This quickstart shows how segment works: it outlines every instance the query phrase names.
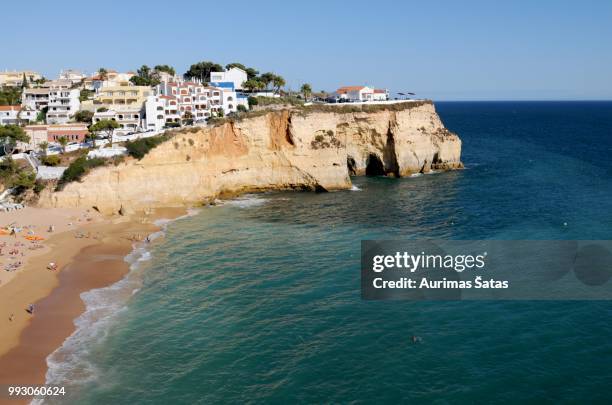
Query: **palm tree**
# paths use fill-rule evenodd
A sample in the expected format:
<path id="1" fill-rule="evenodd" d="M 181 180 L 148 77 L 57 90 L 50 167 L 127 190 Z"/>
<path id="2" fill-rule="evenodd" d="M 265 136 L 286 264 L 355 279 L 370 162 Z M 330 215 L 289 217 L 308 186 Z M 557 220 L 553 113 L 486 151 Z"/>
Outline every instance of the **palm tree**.
<path id="1" fill-rule="evenodd" d="M 271 72 L 267 72 L 260 75 L 259 80 L 264 83 L 266 89 L 268 89 L 269 85 L 274 82 L 274 78 L 277 76 L 273 73 Z"/>
<path id="2" fill-rule="evenodd" d="M 283 77 L 276 75 L 278 76 L 275 76 L 272 82 L 276 92 L 279 93 L 281 88 L 286 85 L 286 83 Z"/>
<path id="3" fill-rule="evenodd" d="M 64 136 L 60 136 L 62 137 L 58 138 L 58 142 L 60 145 L 62 149 L 62 153 L 66 153 L 66 147 L 68 143 L 68 139 Z"/>
<path id="4" fill-rule="evenodd" d="M 251 91 L 251 92 L 257 89 L 258 87 L 258 81 L 254 79 L 249 79 L 243 83 L 243 87 L 247 90 Z"/>
<path id="5" fill-rule="evenodd" d="M 301 86 L 301 93 L 303 94 L 305 101 L 308 101 L 309 96 L 312 94 L 312 89 L 310 85 L 311 84 L 306 83 Z"/>
<path id="6" fill-rule="evenodd" d="M 108 77 L 108 73 L 107 69 L 103 68 L 101 68 L 98 70 L 98 74 L 100 78 L 100 80 L 105 81 Z"/>
<path id="7" fill-rule="evenodd" d="M 46 157 L 49 144 L 47 143 L 49 142 L 44 141 L 39 144 L 39 148 L 44 158 L 45 157 Z"/>
<path id="8" fill-rule="evenodd" d="M 264 82 L 260 80 L 256 80 L 256 89 L 258 90 L 262 90 L 266 89 L 267 86 L 266 85 Z"/>

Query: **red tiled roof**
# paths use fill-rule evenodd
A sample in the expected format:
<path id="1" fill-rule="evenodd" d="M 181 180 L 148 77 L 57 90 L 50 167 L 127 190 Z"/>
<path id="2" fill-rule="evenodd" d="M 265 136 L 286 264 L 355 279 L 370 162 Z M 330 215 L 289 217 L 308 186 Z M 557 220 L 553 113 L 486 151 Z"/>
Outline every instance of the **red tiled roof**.
<path id="1" fill-rule="evenodd" d="M 386 90 L 382 89 L 374 89 L 374 93 L 386 93 Z"/>
<path id="2" fill-rule="evenodd" d="M 342 86 L 344 87 L 340 87 L 337 91 L 337 93 L 345 93 L 351 91 L 358 91 L 364 88 L 366 86 Z"/>
<path id="3" fill-rule="evenodd" d="M 17 111 L 21 110 L 22 106 L 20 105 L 9 105 L 7 106 L 0 106 L 0 111 Z"/>
<path id="4" fill-rule="evenodd" d="M 176 97 L 174 96 L 162 95 L 158 97 L 161 97 L 159 98 L 168 99 L 176 99 Z"/>

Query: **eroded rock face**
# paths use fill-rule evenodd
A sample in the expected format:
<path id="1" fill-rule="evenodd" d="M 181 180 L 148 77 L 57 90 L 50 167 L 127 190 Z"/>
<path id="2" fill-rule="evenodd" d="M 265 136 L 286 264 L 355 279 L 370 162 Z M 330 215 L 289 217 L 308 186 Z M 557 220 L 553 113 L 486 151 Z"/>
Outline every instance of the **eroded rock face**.
<path id="1" fill-rule="evenodd" d="M 386 109 L 381 107 L 373 111 L 347 112 L 341 108 L 319 111 L 306 109 L 273 111 L 263 115 L 211 128 L 191 129 L 179 133 L 171 140 L 154 149 L 140 161 L 129 159 L 117 166 L 106 166 L 93 170 L 81 183 L 70 183 L 60 192 L 43 192 L 39 204 L 43 206 L 70 207 L 96 207 L 102 212 L 111 213 L 156 207 L 203 203 L 221 195 L 252 191 L 277 189 L 333 190 L 351 188 L 350 175 L 378 175 L 405 176 L 413 173 L 461 168 L 461 139 L 444 128 L 432 104 L 428 102 Z"/>

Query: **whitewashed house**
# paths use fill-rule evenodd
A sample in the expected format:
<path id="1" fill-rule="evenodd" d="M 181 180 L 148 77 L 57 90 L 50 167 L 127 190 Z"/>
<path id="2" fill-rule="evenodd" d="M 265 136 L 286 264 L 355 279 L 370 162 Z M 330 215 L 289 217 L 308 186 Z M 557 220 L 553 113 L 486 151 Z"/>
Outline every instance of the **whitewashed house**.
<path id="1" fill-rule="evenodd" d="M 247 81 L 248 77 L 247 73 L 243 70 L 237 67 L 233 67 L 224 72 L 210 72 L 210 82 L 211 86 L 227 88 L 227 84 L 232 83 L 232 90 L 241 90 L 244 82 Z"/>
<path id="2" fill-rule="evenodd" d="M 44 108 L 48 106 L 49 102 L 49 98 L 50 88 L 24 88 L 22 92 L 22 105 L 36 111 L 40 111 Z"/>
<path id="3" fill-rule="evenodd" d="M 165 125 L 166 121 L 165 112 L 165 104 L 164 99 L 160 98 L 162 96 L 157 96 L 151 95 L 146 98 L 145 103 L 145 123 L 144 127 L 146 131 L 151 130 L 158 131 L 162 129 Z"/>
<path id="4" fill-rule="evenodd" d="M 382 101 L 388 100 L 389 95 L 388 90 L 384 89 L 377 89 L 366 86 L 345 86 L 339 88 L 335 93 L 335 95 L 338 99 L 343 100 L 357 102 Z"/>
<path id="5" fill-rule="evenodd" d="M 27 123 L 36 121 L 37 112 L 25 106 L 19 105 L 14 105 L 12 106 L 0 106 L 0 125 L 18 124 L 22 123 L 27 122 Z"/>
<path id="6" fill-rule="evenodd" d="M 48 111 L 47 112 L 46 119 L 48 124 L 63 124 L 69 122 L 74 116 L 79 109 L 80 103 L 79 99 L 80 91 L 77 89 L 56 89 L 54 90 L 50 90 L 49 95 Z"/>
<path id="7" fill-rule="evenodd" d="M 69 81 L 73 84 L 75 84 L 79 83 L 84 79 L 86 78 L 86 75 L 85 75 L 79 71 L 72 69 L 68 69 L 64 70 L 61 70 L 59 75 L 59 79 L 61 80 L 65 80 Z"/>

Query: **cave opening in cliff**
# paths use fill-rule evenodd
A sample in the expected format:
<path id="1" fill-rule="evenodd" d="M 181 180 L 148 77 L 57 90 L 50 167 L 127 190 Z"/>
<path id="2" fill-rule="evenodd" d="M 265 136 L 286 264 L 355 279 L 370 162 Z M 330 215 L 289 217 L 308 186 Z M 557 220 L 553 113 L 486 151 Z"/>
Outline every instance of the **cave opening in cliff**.
<path id="1" fill-rule="evenodd" d="M 347 166 L 349 174 L 349 175 L 354 176 L 357 174 L 356 167 L 356 163 L 354 158 L 350 156 L 348 156 L 347 159 Z"/>
<path id="2" fill-rule="evenodd" d="M 385 175 L 384 166 L 380 158 L 374 154 L 370 154 L 367 159 L 366 166 L 366 176 L 380 176 Z"/>

